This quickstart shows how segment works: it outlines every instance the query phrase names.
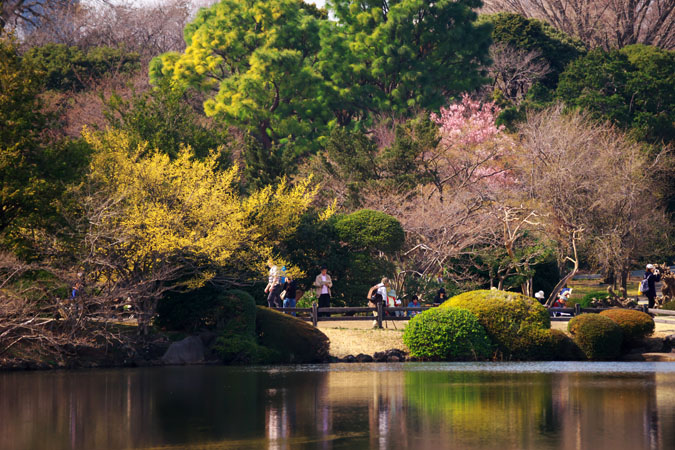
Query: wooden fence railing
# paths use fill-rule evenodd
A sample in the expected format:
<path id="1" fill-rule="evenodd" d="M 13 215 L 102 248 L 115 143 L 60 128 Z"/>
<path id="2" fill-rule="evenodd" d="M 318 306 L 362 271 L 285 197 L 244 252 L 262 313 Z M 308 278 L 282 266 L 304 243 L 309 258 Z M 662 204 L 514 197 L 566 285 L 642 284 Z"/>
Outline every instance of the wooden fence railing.
<path id="1" fill-rule="evenodd" d="M 382 303 L 375 307 L 319 307 L 315 302 L 311 308 L 271 308 L 281 312 L 295 314 L 300 318 L 311 322 L 315 326 L 321 321 L 375 321 L 379 329 L 385 321 L 398 321 L 411 319 L 407 312 L 420 312 L 425 311 L 436 306 L 400 307 L 384 307 Z M 578 304 L 571 308 L 549 308 L 550 317 L 552 321 L 568 321 L 573 317 L 583 313 L 598 313 L 602 311 L 615 308 L 581 308 Z M 657 315 L 675 316 L 675 311 L 659 309 L 649 309 L 645 304 L 633 309 Z M 403 314 L 396 315 L 397 311 Z"/>
<path id="2" fill-rule="evenodd" d="M 319 307 L 315 302 L 311 308 L 271 308 L 280 312 L 297 314 L 300 319 L 311 321 L 315 327 L 319 321 L 373 321 L 377 322 L 378 329 L 382 327 L 384 321 L 392 321 L 409 320 L 411 317 L 406 313 L 411 312 L 419 313 L 435 306 L 401 307 L 384 307 L 381 303 L 374 307 Z M 367 315 L 358 315 L 356 314 L 371 313 Z M 396 315 L 397 311 L 403 314 Z"/>

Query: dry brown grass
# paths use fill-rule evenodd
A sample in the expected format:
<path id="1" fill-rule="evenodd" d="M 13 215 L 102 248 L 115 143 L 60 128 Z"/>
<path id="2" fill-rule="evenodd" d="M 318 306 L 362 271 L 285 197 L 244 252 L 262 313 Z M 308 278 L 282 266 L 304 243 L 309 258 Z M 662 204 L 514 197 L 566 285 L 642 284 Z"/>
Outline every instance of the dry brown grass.
<path id="1" fill-rule="evenodd" d="M 358 322 L 346 321 L 344 322 L 319 322 L 319 327 L 322 332 L 327 335 L 330 340 L 330 355 L 335 357 L 342 358 L 348 355 L 357 355 L 361 353 L 372 355 L 377 352 L 395 348 L 408 351 L 407 347 L 403 344 L 403 331 L 407 322 L 400 322 L 396 323 L 396 330 L 391 322 L 387 324 L 389 327 L 381 330 L 372 328 L 372 322 L 368 321 Z"/>

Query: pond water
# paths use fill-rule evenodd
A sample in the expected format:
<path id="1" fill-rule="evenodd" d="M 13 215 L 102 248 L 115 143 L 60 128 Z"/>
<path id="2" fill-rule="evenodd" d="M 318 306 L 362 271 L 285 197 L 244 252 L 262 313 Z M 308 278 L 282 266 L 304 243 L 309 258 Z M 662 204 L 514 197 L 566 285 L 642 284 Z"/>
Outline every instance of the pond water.
<path id="1" fill-rule="evenodd" d="M 536 363 L 434 364 L 410 363 L 402 364 L 345 364 L 246 368 L 209 366 L 48 372 L 0 373 L 0 449 L 124 449 L 128 448 L 197 449 L 259 449 L 338 448 L 463 449 L 675 449 L 675 363 Z"/>

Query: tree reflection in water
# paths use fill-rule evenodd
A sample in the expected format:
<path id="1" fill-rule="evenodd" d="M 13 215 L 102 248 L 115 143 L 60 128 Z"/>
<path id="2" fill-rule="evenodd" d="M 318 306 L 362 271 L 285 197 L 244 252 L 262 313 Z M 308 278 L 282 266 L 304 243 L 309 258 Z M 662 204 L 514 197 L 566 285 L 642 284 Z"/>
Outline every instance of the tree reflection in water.
<path id="1" fill-rule="evenodd" d="M 0 374 L 0 449 L 29 449 L 205 448 L 265 448 L 279 450 L 302 448 L 398 448 L 405 449 L 470 448 L 493 449 L 642 449 L 675 448 L 675 374 L 672 367 L 664 373 L 535 373 L 487 371 L 484 365 L 479 370 L 459 371 L 456 366 L 430 365 L 341 365 L 252 369 L 219 367 L 195 367 Z"/>

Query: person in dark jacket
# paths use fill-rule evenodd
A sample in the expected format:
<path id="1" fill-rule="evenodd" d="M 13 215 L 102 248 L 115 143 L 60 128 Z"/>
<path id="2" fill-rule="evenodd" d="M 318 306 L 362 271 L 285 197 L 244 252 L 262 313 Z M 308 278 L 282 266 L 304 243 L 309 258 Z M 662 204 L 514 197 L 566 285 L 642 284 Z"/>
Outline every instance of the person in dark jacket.
<path id="1" fill-rule="evenodd" d="M 433 301 L 434 305 L 438 306 L 447 300 L 446 296 L 446 292 L 444 288 L 440 288 L 436 296 Z"/>
<path id="2" fill-rule="evenodd" d="M 645 273 L 644 277 L 647 281 L 649 288 L 647 292 L 642 293 L 648 298 L 649 308 L 654 308 L 655 304 L 656 290 L 655 283 L 661 281 L 661 276 L 659 270 L 655 268 L 654 264 L 647 264 Z"/>
<path id="3" fill-rule="evenodd" d="M 283 301 L 283 308 L 296 308 L 297 282 L 287 275 L 283 288 L 285 291 L 285 295 Z M 294 311 L 291 315 L 296 316 Z"/>

